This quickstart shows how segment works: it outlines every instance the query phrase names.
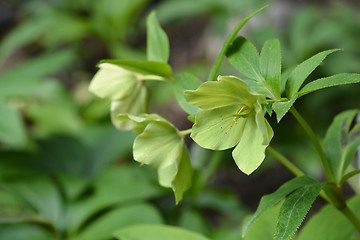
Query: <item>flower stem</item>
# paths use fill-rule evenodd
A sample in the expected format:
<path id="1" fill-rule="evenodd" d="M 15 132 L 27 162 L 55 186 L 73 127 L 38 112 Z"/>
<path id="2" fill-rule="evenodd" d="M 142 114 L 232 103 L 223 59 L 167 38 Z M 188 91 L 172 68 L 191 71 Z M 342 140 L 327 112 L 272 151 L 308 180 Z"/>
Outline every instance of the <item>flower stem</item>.
<path id="1" fill-rule="evenodd" d="M 284 156 L 273 148 L 269 146 L 268 145 L 267 150 L 273 157 L 274 157 L 282 164 L 287 168 L 296 176 L 301 176 L 306 175 L 300 169 L 291 162 Z"/>
<path id="2" fill-rule="evenodd" d="M 223 59 L 230 45 L 237 35 L 237 34 L 245 24 L 248 21 L 255 15 L 267 7 L 268 5 L 265 6 L 251 13 L 240 22 L 231 33 L 225 41 L 219 54 L 216 59 L 209 76 L 208 81 L 215 81 L 217 76 Z"/>
<path id="3" fill-rule="evenodd" d="M 354 213 L 347 205 L 346 203 L 343 208 L 339 209 L 353 225 L 357 230 L 359 233 L 360 231 L 360 221 L 359 219 Z"/>
<path id="4" fill-rule="evenodd" d="M 334 182 L 334 178 L 332 174 L 331 170 L 326 157 L 319 140 L 315 134 L 312 129 L 305 120 L 293 106 L 290 110 L 290 111 L 294 116 L 305 131 L 310 138 L 314 146 L 320 157 L 324 170 L 326 176 L 329 182 Z"/>
<path id="5" fill-rule="evenodd" d="M 181 136 L 185 137 L 186 136 L 190 134 L 191 134 L 192 129 L 190 128 L 191 129 L 184 130 L 179 132 Z"/>

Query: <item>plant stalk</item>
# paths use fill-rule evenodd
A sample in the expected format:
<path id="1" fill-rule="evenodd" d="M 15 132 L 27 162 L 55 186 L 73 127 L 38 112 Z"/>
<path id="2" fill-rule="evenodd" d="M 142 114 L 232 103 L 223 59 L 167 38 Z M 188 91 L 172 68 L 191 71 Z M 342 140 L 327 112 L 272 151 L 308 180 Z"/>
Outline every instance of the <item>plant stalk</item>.
<path id="1" fill-rule="evenodd" d="M 287 168 L 296 176 L 304 176 L 305 174 L 296 166 L 291 162 L 284 156 L 273 148 L 269 146 L 268 145 L 267 150 L 268 152 L 282 164 Z"/>
<path id="2" fill-rule="evenodd" d="M 360 221 L 359 219 L 347 205 L 346 203 L 342 208 L 338 209 L 338 210 L 342 212 L 346 217 L 353 225 L 357 230 L 359 233 L 360 231 Z"/>
<path id="3" fill-rule="evenodd" d="M 305 131 L 311 140 L 314 146 L 320 157 L 324 170 L 326 176 L 329 182 L 333 182 L 335 181 L 333 176 L 329 165 L 319 140 L 315 134 L 312 129 L 305 120 L 300 114 L 294 107 L 291 107 L 290 111 L 294 116 Z"/>

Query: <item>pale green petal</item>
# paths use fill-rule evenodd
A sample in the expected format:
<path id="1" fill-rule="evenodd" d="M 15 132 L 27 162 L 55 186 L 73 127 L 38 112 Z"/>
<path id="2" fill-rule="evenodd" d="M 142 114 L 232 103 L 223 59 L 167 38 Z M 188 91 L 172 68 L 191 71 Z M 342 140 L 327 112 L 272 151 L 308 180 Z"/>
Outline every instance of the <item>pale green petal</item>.
<path id="1" fill-rule="evenodd" d="M 255 117 L 257 126 L 262 133 L 263 135 L 263 143 L 264 145 L 268 145 L 270 142 L 274 134 L 274 133 L 270 125 L 266 119 L 264 117 L 264 113 L 260 104 L 257 102 L 255 105 L 255 112 L 256 116 Z"/>
<path id="2" fill-rule="evenodd" d="M 239 144 L 235 148 L 232 153 L 234 159 L 239 169 L 246 174 L 250 174 L 259 167 L 259 166 L 263 161 L 265 157 L 265 150 L 268 145 L 263 145 L 264 140 L 262 131 L 258 127 L 254 115 L 250 115 L 247 119 L 245 127 L 241 138 Z"/>
<path id="3" fill-rule="evenodd" d="M 99 65 L 100 70 L 96 73 L 89 86 L 89 91 L 93 93 L 102 98 L 107 98 L 113 100 L 121 100 L 129 96 L 137 86 L 140 82 L 136 79 L 136 74 L 113 64 L 108 63 L 104 63 Z"/>
<path id="4" fill-rule="evenodd" d="M 133 151 L 134 159 L 139 162 L 158 169 L 159 181 L 160 185 L 167 187 L 171 187 L 175 193 L 176 200 L 177 204 L 181 199 L 184 191 L 185 191 L 190 187 L 192 172 L 189 155 L 182 138 L 180 138 L 176 129 L 171 124 L 160 121 L 151 121 L 140 135 L 134 141 Z"/>
<path id="5" fill-rule="evenodd" d="M 197 106 L 202 109 L 213 109 L 225 106 L 236 104 L 242 104 L 253 98 L 249 91 L 247 85 L 241 80 L 235 77 L 231 76 L 219 76 L 217 81 L 212 81 L 203 83 L 197 90 L 193 90 L 185 91 L 184 95 L 187 102 Z"/>
<path id="6" fill-rule="evenodd" d="M 194 141 L 199 145 L 204 148 L 215 150 L 222 150 L 230 148 L 236 145 L 240 140 L 246 120 L 246 118 L 239 118 L 235 121 L 234 117 L 228 115 L 235 114 L 238 109 L 239 105 L 232 105 L 230 106 L 224 107 L 211 110 L 199 110 L 196 116 L 196 120 L 193 126 L 191 136 Z"/>
<path id="7" fill-rule="evenodd" d="M 180 151 L 176 160 L 177 160 L 174 164 L 170 165 L 166 168 L 158 169 L 159 181 L 161 185 L 165 186 L 169 185 L 173 190 L 175 194 L 176 203 L 178 203 L 182 198 L 185 191 L 190 188 L 191 184 L 192 169 L 189 154 L 186 145 L 182 142 L 182 151 Z M 171 178 L 173 180 L 170 182 Z"/>
<path id="8" fill-rule="evenodd" d="M 134 126 L 133 131 L 137 134 L 138 134 L 142 133 L 147 125 L 151 122 L 162 122 L 167 124 L 175 128 L 174 126 L 165 119 L 157 114 L 146 114 L 134 115 L 128 114 L 124 113 L 126 114 L 121 114 L 117 115 L 117 119 L 120 121 L 129 121 L 129 120 L 134 122 Z"/>
<path id="9" fill-rule="evenodd" d="M 134 125 L 134 121 L 125 121 L 117 117 L 118 115 L 127 113 L 131 115 L 139 115 L 147 111 L 147 100 L 148 96 L 146 87 L 141 85 L 136 89 L 135 89 L 132 95 L 125 99 L 120 101 L 112 101 L 111 106 L 111 119 L 114 126 L 120 130 L 128 130 L 133 129 Z"/>

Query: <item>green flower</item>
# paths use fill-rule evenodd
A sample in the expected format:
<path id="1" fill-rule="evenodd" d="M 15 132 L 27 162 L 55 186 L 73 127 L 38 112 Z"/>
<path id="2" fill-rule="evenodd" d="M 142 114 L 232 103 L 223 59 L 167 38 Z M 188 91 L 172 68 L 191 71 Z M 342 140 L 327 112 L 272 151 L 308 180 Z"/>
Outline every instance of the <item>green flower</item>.
<path id="1" fill-rule="evenodd" d="M 185 134 L 178 130 L 171 124 L 168 121 L 156 114 L 144 114 L 137 116 L 126 114 L 122 114 L 117 116 L 119 121 L 130 121 L 134 122 L 134 132 L 138 135 L 134 141 L 133 150 L 133 156 L 135 160 L 143 164 L 145 164 L 157 169 L 158 172 L 159 182 L 161 186 L 172 188 L 175 194 L 176 203 L 178 203 L 182 198 L 185 191 L 190 187 L 191 183 L 192 171 L 189 154 L 186 146 L 184 142 L 184 138 Z"/>
<path id="2" fill-rule="evenodd" d="M 247 174 L 251 173 L 261 164 L 265 157 L 265 149 L 269 144 L 273 136 L 273 132 L 269 124 L 265 118 L 262 104 L 266 104 L 265 96 L 251 93 L 247 85 L 241 80 L 232 76 L 219 76 L 217 81 L 203 83 L 197 90 L 189 91 L 185 91 L 185 97 L 188 102 L 199 107 L 192 130 L 191 136 L 195 142 L 204 148 L 215 150 L 223 150 L 236 146 L 232 153 L 234 159 L 240 170 Z"/>
<path id="3" fill-rule="evenodd" d="M 147 104 L 148 92 L 144 80 L 149 78 L 149 76 L 127 70 L 117 65 L 109 63 L 103 63 L 99 65 L 100 70 L 96 73 L 89 86 L 89 91 L 102 98 L 106 98 L 111 100 L 111 118 L 114 125 L 121 130 L 128 130 L 133 128 L 134 123 L 131 121 L 119 121 L 116 116 L 123 113 L 128 113 L 134 115 L 136 115 L 147 112 Z"/>

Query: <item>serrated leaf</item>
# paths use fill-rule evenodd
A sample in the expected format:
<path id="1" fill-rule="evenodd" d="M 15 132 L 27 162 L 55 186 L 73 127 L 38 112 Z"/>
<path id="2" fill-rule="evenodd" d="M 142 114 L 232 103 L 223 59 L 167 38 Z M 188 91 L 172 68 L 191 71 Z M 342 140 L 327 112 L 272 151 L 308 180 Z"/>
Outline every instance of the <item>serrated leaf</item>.
<path id="1" fill-rule="evenodd" d="M 321 209 L 321 210 L 308 221 L 302 230 L 299 235 L 298 240 L 307 240 L 311 239 L 322 240 L 330 240 L 349 239 L 353 239 L 356 229 L 342 213 L 330 204 Z M 360 195 L 357 195 L 347 202 L 350 209 L 359 217 L 360 215 Z"/>
<path id="2" fill-rule="evenodd" d="M 323 148 L 336 182 L 339 183 L 345 171 L 352 160 L 355 154 L 360 143 L 360 124 L 355 125 L 352 129 L 350 129 L 352 122 L 355 117 L 359 112 L 359 110 L 350 110 L 341 113 L 337 115 L 327 131 L 323 143 Z"/>
<path id="3" fill-rule="evenodd" d="M 221 50 L 217 57 L 213 66 L 211 69 L 209 76 L 208 81 L 212 81 L 216 80 L 221 63 L 222 62 L 225 55 L 227 56 L 228 49 L 229 49 L 231 44 L 232 44 L 238 33 L 245 24 L 254 16 L 258 13 L 263 10 L 267 7 L 267 5 L 257 10 L 252 12 L 245 17 L 233 30 L 231 33 L 224 42 L 222 46 Z"/>
<path id="4" fill-rule="evenodd" d="M 246 235 L 243 239 L 246 240 L 273 240 L 275 229 L 277 222 L 278 217 L 283 201 L 280 201 L 280 202 L 269 208 L 262 214 L 250 228 Z M 243 220 L 246 222 L 248 218 Z M 238 236 L 234 240 L 239 238 Z"/>
<path id="5" fill-rule="evenodd" d="M 329 50 L 321 52 L 317 54 L 306 60 L 297 66 L 295 68 L 290 75 L 286 83 L 286 92 L 288 99 L 292 98 L 294 94 L 298 91 L 306 79 L 320 64 L 325 58 L 328 55 L 336 51 L 341 50 L 339 49 L 331 49 L 333 50 Z"/>
<path id="6" fill-rule="evenodd" d="M 280 122 L 280 121 L 284 116 L 290 109 L 293 104 L 297 98 L 298 94 L 296 92 L 293 97 L 289 100 L 285 102 L 275 102 L 273 105 L 273 109 L 276 113 L 277 117 L 277 121 Z"/>
<path id="7" fill-rule="evenodd" d="M 197 233 L 192 232 L 187 230 L 176 227 L 163 225 L 157 225 L 145 224 L 143 225 L 136 225 L 118 230 L 114 234 L 115 237 L 120 240 L 157 240 L 161 239 L 182 240 L 207 240 L 209 239 Z"/>
<path id="8" fill-rule="evenodd" d="M 347 84 L 360 83 L 360 74 L 350 73 L 342 73 L 332 76 L 318 79 L 311 82 L 306 85 L 301 89 L 299 93 L 299 97 L 300 97 L 309 93 L 325 88 L 330 87 Z"/>
<path id="9" fill-rule="evenodd" d="M 259 54 L 255 46 L 249 41 L 243 37 L 238 36 L 232 43 L 226 53 L 226 55 L 229 61 L 236 69 L 247 77 L 253 80 L 261 82 L 265 80 L 264 79 L 260 71 L 260 59 Z"/>
<path id="10" fill-rule="evenodd" d="M 188 103 L 185 99 L 184 95 L 184 91 L 189 90 L 194 90 L 198 88 L 202 83 L 200 80 L 190 73 L 186 72 L 185 72 L 176 77 L 173 87 L 175 97 L 178 103 L 183 110 L 192 116 L 196 114 L 198 108 L 194 105 Z"/>
<path id="11" fill-rule="evenodd" d="M 304 186 L 294 191 L 285 201 L 282 206 L 280 210 L 278 222 L 276 228 L 275 235 L 274 239 L 279 240 L 284 240 L 291 239 L 294 234 L 300 225 L 311 206 L 320 192 L 322 187 L 322 183 L 316 183 L 310 185 Z"/>
<path id="12" fill-rule="evenodd" d="M 157 19 L 156 14 L 153 10 L 149 15 L 146 22 L 147 28 L 147 57 L 148 61 L 153 61 L 158 62 L 167 63 L 169 56 L 169 43 L 168 38 L 166 34 L 161 27 Z"/>
<path id="13" fill-rule="evenodd" d="M 276 97 L 280 97 L 281 74 L 281 55 L 280 42 L 276 39 L 272 39 L 274 40 L 269 40 L 264 43 L 260 56 L 260 69 L 263 76 L 267 84 L 270 88 Z"/>
<path id="14" fill-rule="evenodd" d="M 277 190 L 273 193 L 262 197 L 258 207 L 256 211 L 249 221 L 245 224 L 244 225 L 242 233 L 243 237 L 246 236 L 246 233 L 259 217 L 268 209 L 272 207 L 276 204 L 278 203 L 289 194 L 297 189 L 307 185 L 311 185 L 316 183 L 318 182 L 309 177 L 305 176 L 300 176 L 302 177 L 297 177 L 291 180 L 284 184 Z"/>
<path id="15" fill-rule="evenodd" d="M 142 61 L 120 60 L 102 60 L 99 64 L 105 63 L 109 63 L 117 65 L 127 70 L 138 73 L 142 74 L 147 75 L 146 81 L 147 80 L 167 80 L 171 81 L 172 79 L 172 70 L 169 64 L 159 62 L 149 61 Z M 164 79 L 159 78 L 159 77 L 163 77 Z"/>

